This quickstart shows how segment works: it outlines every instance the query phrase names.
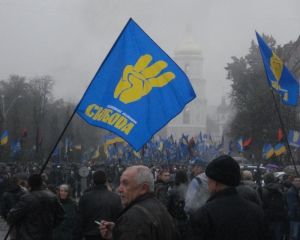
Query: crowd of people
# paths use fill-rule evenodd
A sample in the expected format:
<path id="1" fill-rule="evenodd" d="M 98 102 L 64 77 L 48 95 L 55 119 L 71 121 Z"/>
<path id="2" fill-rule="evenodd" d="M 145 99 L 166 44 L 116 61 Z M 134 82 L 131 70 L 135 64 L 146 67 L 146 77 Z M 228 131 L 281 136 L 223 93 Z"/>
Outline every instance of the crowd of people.
<path id="1" fill-rule="evenodd" d="M 265 173 L 262 181 L 253 181 L 253 173 L 247 170 L 242 170 L 237 162 L 231 156 L 223 155 L 209 162 L 196 156 L 189 165 L 144 165 L 124 166 L 119 163 L 109 165 L 93 163 L 88 165 L 89 173 L 85 178 L 87 183 L 86 188 L 82 188 L 82 177 L 79 173 L 80 164 L 71 164 L 64 166 L 51 165 L 40 174 L 41 165 L 29 163 L 24 166 L 16 164 L 2 167 L 0 185 L 1 201 L 1 215 L 10 227 L 10 239 L 72 239 L 76 240 L 113 239 L 269 239 L 297 239 L 300 235 L 300 175 L 288 180 L 286 175 L 281 179 L 277 179 L 273 173 Z"/>

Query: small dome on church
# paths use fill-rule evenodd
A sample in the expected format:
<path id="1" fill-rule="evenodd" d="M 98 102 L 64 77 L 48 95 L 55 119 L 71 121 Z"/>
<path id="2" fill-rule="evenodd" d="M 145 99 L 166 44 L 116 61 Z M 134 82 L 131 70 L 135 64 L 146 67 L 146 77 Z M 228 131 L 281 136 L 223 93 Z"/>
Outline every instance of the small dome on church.
<path id="1" fill-rule="evenodd" d="M 221 103 L 217 108 L 217 114 L 224 114 L 228 113 L 228 107 L 229 107 L 226 103 L 225 97 L 223 94 L 222 98 L 222 102 Z"/>
<path id="2" fill-rule="evenodd" d="M 189 26 L 187 26 L 186 31 L 186 35 L 182 42 L 176 47 L 174 51 L 175 55 L 200 55 L 201 57 L 202 53 L 200 46 L 196 44 L 193 38 L 191 31 L 191 27 Z"/>

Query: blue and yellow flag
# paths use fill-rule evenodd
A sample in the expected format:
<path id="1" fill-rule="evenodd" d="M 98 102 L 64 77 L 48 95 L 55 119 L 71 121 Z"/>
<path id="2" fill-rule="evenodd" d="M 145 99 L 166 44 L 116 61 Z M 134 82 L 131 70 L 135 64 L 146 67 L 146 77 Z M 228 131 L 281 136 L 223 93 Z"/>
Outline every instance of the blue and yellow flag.
<path id="1" fill-rule="evenodd" d="M 285 146 L 281 143 L 277 144 L 275 147 L 274 145 L 274 149 L 276 156 L 278 156 L 285 152 L 286 150 Z"/>
<path id="2" fill-rule="evenodd" d="M 300 133 L 299 131 L 291 130 L 289 132 L 288 138 L 288 142 L 290 146 L 297 147 L 297 149 L 300 145 Z"/>
<path id="3" fill-rule="evenodd" d="M 77 144 L 74 144 L 74 148 L 78 150 L 81 150 L 81 143 Z"/>
<path id="4" fill-rule="evenodd" d="M 269 47 L 257 32 L 256 33 L 257 39 L 259 44 L 262 57 L 267 75 L 269 84 L 274 90 L 281 94 L 282 102 L 289 105 L 297 106 L 299 89 L 299 83 L 287 68 L 284 64 L 278 57 Z"/>
<path id="5" fill-rule="evenodd" d="M 158 131 L 183 110 L 186 104 L 196 97 L 195 93 L 186 75 L 180 68 L 132 19 L 130 19 L 123 30 L 99 69 L 82 98 L 75 111 L 85 120 L 92 125 L 103 128 L 113 132 L 127 141 L 137 150 L 138 150 Z"/>
<path id="6" fill-rule="evenodd" d="M 239 152 L 243 152 L 243 136 L 239 138 L 239 140 L 238 138 L 236 142 L 237 146 Z"/>
<path id="7" fill-rule="evenodd" d="M 8 141 L 8 131 L 5 131 L 1 137 L 1 145 L 5 145 Z"/>
<path id="8" fill-rule="evenodd" d="M 266 144 L 266 142 L 263 150 L 263 157 L 264 159 L 268 159 L 275 153 L 274 149 L 271 144 Z"/>

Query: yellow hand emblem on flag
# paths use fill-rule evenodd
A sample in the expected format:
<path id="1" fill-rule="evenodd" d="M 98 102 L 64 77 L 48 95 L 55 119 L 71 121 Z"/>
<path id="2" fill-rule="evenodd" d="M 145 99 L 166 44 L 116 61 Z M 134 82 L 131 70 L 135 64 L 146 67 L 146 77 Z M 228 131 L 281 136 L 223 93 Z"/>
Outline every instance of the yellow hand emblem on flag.
<path id="1" fill-rule="evenodd" d="M 297 132 L 295 131 L 293 135 L 293 142 L 297 142 L 299 138 L 299 132 Z"/>
<path id="2" fill-rule="evenodd" d="M 270 59 L 270 68 L 275 77 L 277 82 L 278 82 L 281 77 L 283 69 L 283 64 L 282 62 L 274 52 L 273 51 L 273 55 Z"/>
<path id="3" fill-rule="evenodd" d="M 138 100 L 149 93 L 152 89 L 152 87 L 162 87 L 166 85 L 175 78 L 175 74 L 172 72 L 166 72 L 160 75 L 161 71 L 169 65 L 167 63 L 161 60 L 156 62 L 150 66 L 148 66 L 152 59 L 152 55 L 146 54 L 139 58 L 134 66 L 130 65 L 126 66 L 123 71 L 123 75 L 115 89 L 114 98 L 119 98 L 120 101 L 126 104 L 133 102 Z"/>

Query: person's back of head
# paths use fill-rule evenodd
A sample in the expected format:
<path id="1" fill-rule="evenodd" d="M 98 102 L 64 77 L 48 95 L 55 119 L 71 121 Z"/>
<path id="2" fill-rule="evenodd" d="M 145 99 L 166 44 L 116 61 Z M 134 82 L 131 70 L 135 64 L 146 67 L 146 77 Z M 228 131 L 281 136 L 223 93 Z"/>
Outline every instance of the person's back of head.
<path id="1" fill-rule="evenodd" d="M 251 172 L 247 170 L 243 171 L 243 180 L 250 181 L 252 181 L 253 177 Z"/>
<path id="2" fill-rule="evenodd" d="M 13 185 L 19 185 L 20 181 L 19 178 L 15 177 L 11 177 L 10 179 L 10 183 Z"/>
<path id="3" fill-rule="evenodd" d="M 29 176 L 28 180 L 28 184 L 32 190 L 33 189 L 43 186 L 42 185 L 43 183 L 42 178 L 40 174 L 33 174 Z"/>
<path id="4" fill-rule="evenodd" d="M 288 179 L 287 179 L 283 181 L 283 184 L 285 188 L 290 189 L 293 185 L 292 181 Z"/>
<path id="5" fill-rule="evenodd" d="M 273 173 L 266 173 L 264 176 L 264 180 L 265 184 L 271 183 L 275 183 L 275 177 Z"/>
<path id="6" fill-rule="evenodd" d="M 174 184 L 175 186 L 179 186 L 181 184 L 188 184 L 189 180 L 187 174 L 184 170 L 179 170 L 176 172 Z"/>
<path id="7" fill-rule="evenodd" d="M 105 184 L 107 181 L 107 177 L 106 172 L 102 171 L 104 170 L 99 169 L 97 170 L 93 173 L 92 179 L 94 184 L 97 185 Z"/>

